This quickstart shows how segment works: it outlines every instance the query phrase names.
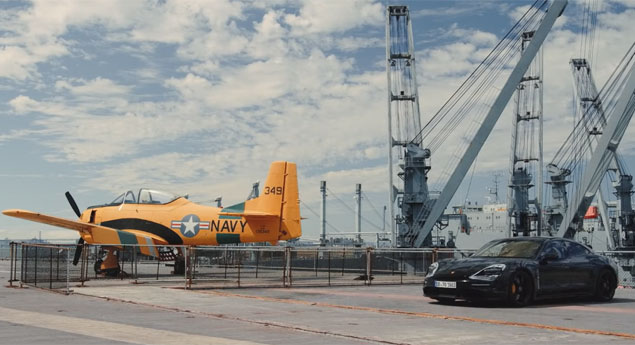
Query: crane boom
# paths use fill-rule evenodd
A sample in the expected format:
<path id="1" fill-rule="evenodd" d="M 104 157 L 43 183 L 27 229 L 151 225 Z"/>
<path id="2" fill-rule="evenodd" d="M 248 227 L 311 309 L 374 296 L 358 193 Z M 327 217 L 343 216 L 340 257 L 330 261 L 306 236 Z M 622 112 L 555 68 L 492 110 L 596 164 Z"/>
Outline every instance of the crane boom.
<path id="1" fill-rule="evenodd" d="M 608 115 L 607 123 L 599 140 L 597 145 L 585 170 L 580 187 L 573 201 L 569 206 L 558 231 L 558 236 L 563 237 L 571 237 L 574 233 L 575 224 L 580 220 L 581 209 L 586 211 L 598 189 L 604 175 L 609 166 L 614 160 L 615 152 L 622 138 L 635 109 L 635 65 L 632 65 L 630 69 L 620 96 L 617 101 L 615 106 Z"/>
<path id="2" fill-rule="evenodd" d="M 422 229 L 418 234 L 414 243 L 414 247 L 420 247 L 431 232 L 433 227 L 440 218 L 481 149 L 483 145 L 513 94 L 516 88 L 556 20 L 563 11 L 567 4 L 567 0 L 555 0 L 550 7 L 546 15 L 535 33 L 533 38 L 522 55 L 519 61 L 508 78 L 500 93 L 494 102 L 459 163 L 453 172 L 438 198 L 434 203 L 427 217 Z"/>

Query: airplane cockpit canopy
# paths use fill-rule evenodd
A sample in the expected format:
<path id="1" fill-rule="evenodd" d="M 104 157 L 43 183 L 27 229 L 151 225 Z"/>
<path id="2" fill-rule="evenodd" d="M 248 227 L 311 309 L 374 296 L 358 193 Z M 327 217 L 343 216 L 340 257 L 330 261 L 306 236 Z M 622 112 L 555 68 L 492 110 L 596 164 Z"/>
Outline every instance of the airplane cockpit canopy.
<path id="1" fill-rule="evenodd" d="M 180 197 L 178 195 L 167 192 L 142 188 L 136 193 L 130 190 L 120 195 L 114 200 L 107 205 L 118 205 L 123 203 L 128 204 L 128 203 L 137 204 L 166 204 Z"/>

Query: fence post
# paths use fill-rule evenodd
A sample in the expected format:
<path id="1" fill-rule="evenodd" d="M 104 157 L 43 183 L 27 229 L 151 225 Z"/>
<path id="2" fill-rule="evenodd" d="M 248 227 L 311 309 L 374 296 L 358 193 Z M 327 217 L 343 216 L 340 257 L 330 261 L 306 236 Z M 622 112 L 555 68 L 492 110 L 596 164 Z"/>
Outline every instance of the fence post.
<path id="1" fill-rule="evenodd" d="M 27 256 L 25 254 L 25 249 L 26 251 L 24 244 L 22 244 L 21 247 L 21 253 L 22 251 L 21 260 L 21 274 L 20 285 L 21 289 L 23 286 L 23 282 L 24 282 L 26 278 L 26 274 L 25 269 L 26 271 L 26 266 L 25 261 L 27 260 Z"/>
<path id="2" fill-rule="evenodd" d="M 69 265 L 70 261 L 70 249 L 69 247 L 66 251 L 67 255 L 66 262 L 66 295 L 69 295 L 70 293 L 70 269 Z"/>
<path id="3" fill-rule="evenodd" d="M 257 250 L 256 253 L 256 263 L 255 274 L 255 278 L 258 278 L 259 262 L 260 254 L 260 250 Z"/>
<path id="4" fill-rule="evenodd" d="M 37 286 L 37 281 L 38 263 L 38 248 L 39 247 L 35 246 L 35 256 L 34 273 L 34 285 Z"/>
<path id="5" fill-rule="evenodd" d="M 328 252 L 327 250 L 328 258 L 328 286 L 331 286 L 331 254 L 330 256 L 331 252 L 330 249 Z"/>
<path id="6" fill-rule="evenodd" d="M 82 244 L 82 253 L 80 259 L 81 259 L 80 274 L 80 284 L 83 288 L 84 282 L 88 279 L 87 274 L 87 259 L 88 255 L 87 251 L 90 250 L 90 247 L 87 248 L 86 243 Z M 66 250 L 70 253 L 70 247 Z M 68 261 L 67 264 L 67 269 L 68 267 Z"/>
<path id="7" fill-rule="evenodd" d="M 317 278 L 318 274 L 318 266 L 319 248 L 316 248 L 316 251 L 314 259 L 314 265 L 315 275 Z"/>
<path id="8" fill-rule="evenodd" d="M 49 268 L 49 289 L 53 290 L 52 289 L 52 268 L 53 252 L 53 248 L 48 248 L 50 249 L 49 258 L 50 259 Z"/>
<path id="9" fill-rule="evenodd" d="M 344 246 L 342 253 L 342 268 L 341 272 L 342 276 L 344 276 L 345 260 L 345 256 L 346 250 Z"/>
<path id="10" fill-rule="evenodd" d="M 184 271 L 185 287 L 186 291 L 188 288 L 188 259 L 187 261 L 188 255 L 188 248 L 186 245 L 184 248 Z M 176 260 L 175 262 L 175 271 L 176 269 Z"/>
<path id="11" fill-rule="evenodd" d="M 237 284 L 239 288 L 240 286 L 241 272 L 242 256 L 242 252 L 239 251 L 238 254 L 238 264 L 237 262 L 238 270 L 238 277 Z"/>
<path id="12" fill-rule="evenodd" d="M 10 269 L 9 286 L 12 287 L 13 285 L 13 281 L 15 277 L 14 270 L 14 266 L 16 258 L 15 255 L 15 243 L 11 241 L 10 246 Z"/>
<path id="13" fill-rule="evenodd" d="M 403 252 L 400 252 L 400 260 L 399 264 L 400 276 L 400 284 L 403 284 Z"/>
<path id="14" fill-rule="evenodd" d="M 366 285 L 371 285 L 371 272 L 372 250 L 369 246 L 366 250 Z"/>
<path id="15" fill-rule="evenodd" d="M 137 251 L 135 247 L 133 247 L 133 261 L 132 272 L 134 276 L 134 283 L 137 284 L 138 284 L 138 276 L 137 257 Z"/>
<path id="16" fill-rule="evenodd" d="M 291 255 L 292 255 L 290 247 L 285 247 L 285 264 L 283 272 L 283 286 L 286 287 L 291 287 L 292 285 L 292 274 L 291 272 L 292 268 L 291 261 L 292 263 Z"/>

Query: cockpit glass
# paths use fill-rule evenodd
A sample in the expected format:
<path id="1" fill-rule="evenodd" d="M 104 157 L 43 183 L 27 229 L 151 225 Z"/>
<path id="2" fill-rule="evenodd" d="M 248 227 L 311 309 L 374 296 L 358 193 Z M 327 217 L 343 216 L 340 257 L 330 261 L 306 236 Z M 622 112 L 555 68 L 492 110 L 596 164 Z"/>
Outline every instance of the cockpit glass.
<path id="1" fill-rule="evenodd" d="M 140 189 L 138 193 L 134 193 L 133 191 L 128 191 L 125 193 L 121 194 L 114 200 L 107 205 L 119 205 L 123 203 L 128 204 L 134 204 L 138 203 L 143 204 L 165 204 L 170 202 L 178 198 L 179 196 L 168 192 L 146 189 Z"/>
<path id="2" fill-rule="evenodd" d="M 119 195 L 116 199 L 115 199 L 111 202 L 108 204 L 121 204 L 123 202 L 124 198 L 124 194 Z"/>
<path id="3" fill-rule="evenodd" d="M 133 192 L 132 191 L 128 191 L 127 193 L 126 191 L 125 203 L 136 203 L 135 197 Z"/>
<path id="4" fill-rule="evenodd" d="M 170 202 L 178 198 L 178 196 L 174 194 L 166 192 L 154 190 L 144 189 L 139 190 L 139 202 L 143 204 L 165 204 Z"/>

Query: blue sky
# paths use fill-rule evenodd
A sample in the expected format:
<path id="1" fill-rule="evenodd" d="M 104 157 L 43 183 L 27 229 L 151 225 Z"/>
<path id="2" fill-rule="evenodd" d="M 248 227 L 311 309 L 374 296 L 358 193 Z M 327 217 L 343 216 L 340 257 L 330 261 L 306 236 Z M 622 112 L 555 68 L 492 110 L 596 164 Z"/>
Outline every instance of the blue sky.
<path id="1" fill-rule="evenodd" d="M 243 200 L 249 193 L 252 182 L 264 179 L 271 160 L 288 160 L 298 162 L 305 234 L 309 238 L 318 238 L 318 218 L 308 210 L 319 210 L 319 180 L 325 180 L 334 195 L 329 198 L 329 222 L 342 231 L 353 231 L 353 215 L 333 196 L 337 196 L 352 208 L 355 183 L 362 183 L 366 198 L 365 217 L 377 226 L 382 222 L 372 208 L 381 209 L 387 200 L 386 135 L 385 4 L 408 4 L 413 18 L 422 122 L 428 120 L 531 2 L 525 1 L 283 1 L 86 1 L 0 1 L 0 158 L 0 209 L 22 208 L 74 219 L 63 193 L 70 189 L 81 208 L 109 201 L 128 188 L 151 187 L 189 195 L 192 200 L 209 202 L 222 194 L 225 206 Z M 548 161 L 571 128 L 571 81 L 567 61 L 579 51 L 580 2 L 573 1 L 559 20 L 545 45 L 545 156 Z M 607 1 L 598 1 L 597 53 L 593 68 L 600 86 L 635 38 L 635 1 Z M 500 154 L 500 149 L 509 147 L 510 121 L 502 119 L 479 156 L 470 198 L 482 201 L 493 171 L 506 171 L 509 153 Z M 73 232 L 0 216 L 0 238 L 31 238 L 39 233 L 48 238 L 75 238 Z M 620 148 L 629 162 L 635 140 L 629 128 Z"/>

